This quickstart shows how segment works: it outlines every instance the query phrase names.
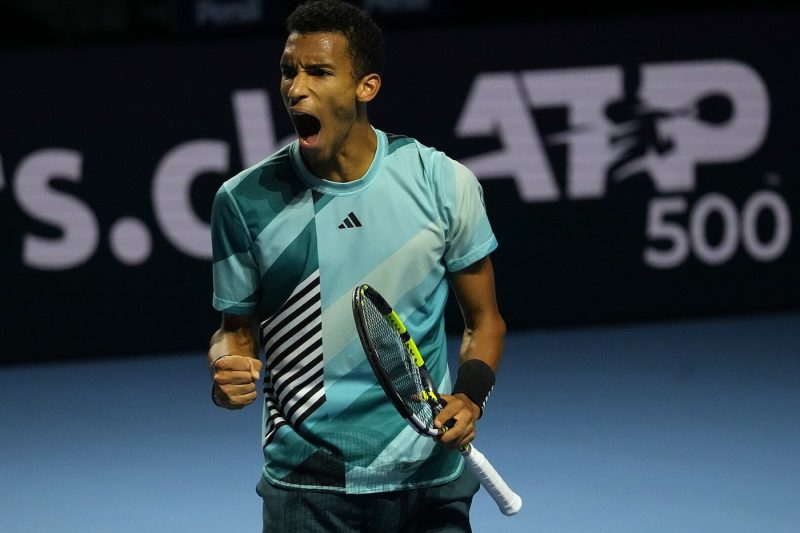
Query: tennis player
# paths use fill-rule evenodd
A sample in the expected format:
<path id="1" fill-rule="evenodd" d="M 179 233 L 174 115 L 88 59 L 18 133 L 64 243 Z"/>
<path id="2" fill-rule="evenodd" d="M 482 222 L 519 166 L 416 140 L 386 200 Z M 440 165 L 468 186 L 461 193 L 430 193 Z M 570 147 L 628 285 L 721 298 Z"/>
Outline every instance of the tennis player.
<path id="1" fill-rule="evenodd" d="M 265 461 L 257 491 L 262 496 L 264 532 L 429 531 L 470 531 L 469 508 L 478 484 L 456 449 L 472 441 L 501 356 L 506 327 L 496 304 L 493 269 L 489 254 L 498 246 L 484 208 L 481 187 L 471 172 L 448 156 L 409 137 L 387 133 L 371 126 L 366 108 L 380 93 L 384 37 L 367 13 L 343 1 L 323 0 L 303 3 L 287 18 L 288 35 L 280 62 L 280 92 L 297 134 L 297 140 L 225 182 L 216 194 L 212 212 L 214 307 L 222 313 L 222 325 L 212 336 L 208 362 L 213 377 L 212 400 L 221 407 L 236 410 L 256 401 L 258 386 L 263 386 L 263 444 Z M 396 412 L 376 380 L 360 344 L 350 308 L 353 287 L 368 282 L 388 299 L 408 326 L 427 362 L 433 379 L 448 404 L 437 419 L 438 427 L 453 418 L 455 425 L 436 440 L 417 435 Z M 465 322 L 459 366 L 454 384 L 448 372 L 443 311 L 452 286 Z"/>

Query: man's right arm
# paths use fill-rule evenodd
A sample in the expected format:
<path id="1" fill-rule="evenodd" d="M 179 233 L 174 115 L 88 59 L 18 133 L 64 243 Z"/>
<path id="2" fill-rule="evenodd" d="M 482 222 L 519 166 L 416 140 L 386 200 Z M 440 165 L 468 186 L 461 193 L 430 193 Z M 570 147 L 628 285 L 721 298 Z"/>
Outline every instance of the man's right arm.
<path id="1" fill-rule="evenodd" d="M 223 313 L 221 327 L 212 335 L 208 356 L 208 363 L 213 382 L 212 389 L 212 399 L 216 405 L 229 409 L 240 409 L 253 402 L 257 397 L 257 385 L 259 381 L 262 364 L 257 355 L 256 318 L 250 315 L 235 315 Z"/>

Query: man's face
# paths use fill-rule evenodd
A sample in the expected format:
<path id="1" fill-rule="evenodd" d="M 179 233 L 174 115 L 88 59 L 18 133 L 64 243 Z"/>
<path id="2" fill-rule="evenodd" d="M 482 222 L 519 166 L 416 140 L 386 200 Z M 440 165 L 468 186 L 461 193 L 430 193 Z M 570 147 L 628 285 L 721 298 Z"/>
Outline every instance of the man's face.
<path id="1" fill-rule="evenodd" d="M 353 76 L 351 59 L 347 51 L 347 41 L 343 34 L 325 32 L 301 34 L 295 32 L 289 35 L 280 62 L 282 74 L 280 91 L 297 133 L 301 149 L 306 157 L 313 161 L 323 161 L 332 159 L 342 147 L 356 117 L 356 94 L 357 84 Z"/>

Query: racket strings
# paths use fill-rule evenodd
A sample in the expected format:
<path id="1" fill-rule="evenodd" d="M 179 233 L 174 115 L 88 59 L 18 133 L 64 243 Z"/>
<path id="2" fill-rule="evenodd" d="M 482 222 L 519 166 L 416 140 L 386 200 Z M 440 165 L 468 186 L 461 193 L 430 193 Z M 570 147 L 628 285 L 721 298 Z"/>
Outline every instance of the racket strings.
<path id="1" fill-rule="evenodd" d="M 373 342 L 376 354 L 384 373 L 406 407 L 410 412 L 414 413 L 419 420 L 428 427 L 433 427 L 435 414 L 428 402 L 422 398 L 425 388 L 418 368 L 411 359 L 406 350 L 397 330 L 392 326 L 369 299 L 365 299 L 363 303 L 363 309 L 369 336 Z"/>

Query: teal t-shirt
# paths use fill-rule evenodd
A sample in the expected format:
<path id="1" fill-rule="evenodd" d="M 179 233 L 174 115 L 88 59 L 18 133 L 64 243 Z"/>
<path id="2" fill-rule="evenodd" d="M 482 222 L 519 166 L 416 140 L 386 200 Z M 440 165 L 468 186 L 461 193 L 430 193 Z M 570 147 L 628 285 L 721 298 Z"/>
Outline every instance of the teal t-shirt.
<path id="1" fill-rule="evenodd" d="M 424 355 L 434 382 L 442 392 L 451 391 L 443 316 L 449 289 L 445 273 L 462 269 L 491 253 L 498 246 L 485 212 L 480 184 L 466 167 L 409 137 L 390 135 L 376 129 L 378 144 L 372 164 L 361 179 L 343 184 L 319 179 L 306 168 L 296 142 L 225 182 L 215 196 L 212 213 L 214 308 L 225 313 L 257 315 L 260 326 L 260 341 L 265 363 L 263 426 L 264 476 L 271 483 L 288 487 L 356 493 L 381 492 L 441 484 L 457 477 L 463 466 L 461 455 L 417 434 L 394 409 L 377 382 L 360 345 L 351 310 L 352 291 L 361 282 L 374 286 L 398 312 Z"/>

